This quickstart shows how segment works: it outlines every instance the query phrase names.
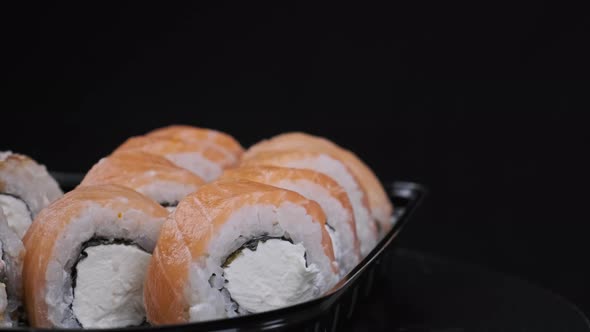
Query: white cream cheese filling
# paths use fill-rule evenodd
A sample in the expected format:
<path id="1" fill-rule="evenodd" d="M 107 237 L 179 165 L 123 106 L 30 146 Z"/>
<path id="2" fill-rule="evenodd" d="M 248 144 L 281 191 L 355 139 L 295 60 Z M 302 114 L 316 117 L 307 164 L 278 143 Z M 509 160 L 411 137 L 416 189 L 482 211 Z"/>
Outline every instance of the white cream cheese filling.
<path id="1" fill-rule="evenodd" d="M 6 217 L 9 227 L 22 239 L 30 226 L 32 222 L 31 214 L 27 206 L 24 201 L 15 197 L 10 195 L 0 194 L 0 207 L 3 211 Z"/>
<path id="2" fill-rule="evenodd" d="M 318 268 L 313 264 L 306 268 L 305 249 L 301 244 L 293 244 L 287 241 L 279 239 L 271 239 L 259 243 L 255 252 L 245 247 L 238 255 L 224 270 L 224 275 L 227 282 L 225 286 L 232 298 L 241 308 L 253 313 L 267 311 L 303 302 L 314 298 L 318 291 L 315 286 L 315 280 L 319 272 Z"/>
<path id="3" fill-rule="evenodd" d="M 81 260 L 77 265 L 76 285 L 74 291 L 74 299 L 72 307 L 75 316 L 84 328 L 101 328 L 124 327 L 138 325 L 145 321 L 145 309 L 143 303 L 143 286 L 147 268 L 151 255 L 134 246 L 121 244 L 96 245 L 85 249 L 87 257 Z"/>

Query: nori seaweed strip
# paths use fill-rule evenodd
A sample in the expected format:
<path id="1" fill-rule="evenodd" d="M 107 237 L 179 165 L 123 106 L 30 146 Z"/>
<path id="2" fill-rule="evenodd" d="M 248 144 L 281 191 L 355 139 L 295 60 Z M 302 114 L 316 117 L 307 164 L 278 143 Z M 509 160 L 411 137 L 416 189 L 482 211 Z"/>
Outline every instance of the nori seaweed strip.
<path id="1" fill-rule="evenodd" d="M 381 234 L 382 230 L 382 227 L 380 223 L 378 222 L 374 222 L 374 223 L 376 226 L 377 234 Z"/>
<path id="2" fill-rule="evenodd" d="M 170 207 L 177 207 L 177 206 L 179 202 L 178 201 L 174 201 L 172 202 L 159 202 L 160 205 L 165 208 Z"/>
<path id="3" fill-rule="evenodd" d="M 331 231 L 336 232 L 336 229 L 328 223 L 327 222 L 325 223 L 326 227 L 328 227 Z"/>
<path id="4" fill-rule="evenodd" d="M 13 314 L 13 315 L 12 319 L 17 322 L 17 327 L 28 327 L 30 326 L 26 312 L 23 305 L 20 305 L 17 309 Z"/>
<path id="5" fill-rule="evenodd" d="M 111 239 L 103 237 L 92 237 L 91 239 L 81 244 L 81 251 L 83 251 L 88 248 L 91 247 L 100 245 L 104 245 L 119 244 L 135 246 L 142 250 L 142 251 L 146 251 L 145 250 L 137 245 L 134 241 L 126 239 L 121 239 L 115 238 Z"/>

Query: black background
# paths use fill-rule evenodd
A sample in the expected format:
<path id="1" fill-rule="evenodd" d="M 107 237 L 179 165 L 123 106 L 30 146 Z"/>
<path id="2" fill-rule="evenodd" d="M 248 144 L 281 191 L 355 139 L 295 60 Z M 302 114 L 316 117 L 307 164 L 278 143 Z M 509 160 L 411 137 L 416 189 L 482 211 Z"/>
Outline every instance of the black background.
<path id="1" fill-rule="evenodd" d="M 360 2 L 352 6 L 293 5 L 289 8 L 220 4 L 207 8 L 184 4 L 120 4 L 116 7 L 82 7 L 78 4 L 30 4 L 2 9 L 2 79 L 4 96 L 0 102 L 0 150 L 10 149 L 32 155 L 53 170 L 82 172 L 130 136 L 171 123 L 186 123 L 230 132 L 246 146 L 282 131 L 301 130 L 329 137 L 363 157 L 383 180 L 403 179 L 421 182 L 431 188 L 431 196 L 400 239 L 404 246 L 458 258 L 519 276 L 563 295 L 590 313 L 590 254 L 587 181 L 588 126 L 583 113 L 588 111 L 588 13 L 580 7 L 548 2 L 488 3 L 402 2 L 379 7 Z"/>

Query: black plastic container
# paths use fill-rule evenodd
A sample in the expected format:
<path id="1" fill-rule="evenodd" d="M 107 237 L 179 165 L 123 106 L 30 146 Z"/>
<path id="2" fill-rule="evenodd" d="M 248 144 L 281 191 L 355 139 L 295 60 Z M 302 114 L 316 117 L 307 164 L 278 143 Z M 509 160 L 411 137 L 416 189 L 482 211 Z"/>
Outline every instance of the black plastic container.
<path id="1" fill-rule="evenodd" d="M 268 312 L 235 318 L 177 325 L 150 327 L 140 327 L 109 329 L 107 331 L 152 331 L 156 332 L 175 331 L 230 331 L 234 332 L 251 331 L 307 331 L 311 332 L 328 331 L 339 331 L 350 322 L 355 311 L 359 310 L 358 305 L 359 299 L 369 296 L 373 288 L 376 274 L 381 273 L 385 270 L 384 264 L 395 246 L 395 239 L 426 193 L 425 188 L 419 184 L 407 182 L 395 182 L 387 187 L 394 206 L 395 225 L 366 258 L 329 292 L 321 297 L 305 303 Z M 53 173 L 64 190 L 73 189 L 82 177 L 73 174 Z M 11 329 L 12 330 L 31 331 L 40 329 L 26 328 Z M 84 331 L 93 331 L 91 328 Z"/>

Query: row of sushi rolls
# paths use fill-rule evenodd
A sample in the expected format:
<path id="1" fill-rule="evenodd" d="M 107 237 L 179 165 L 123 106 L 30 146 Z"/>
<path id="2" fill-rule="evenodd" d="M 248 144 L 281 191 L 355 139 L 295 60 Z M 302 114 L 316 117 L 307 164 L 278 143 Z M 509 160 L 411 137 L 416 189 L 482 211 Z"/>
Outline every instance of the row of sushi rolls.
<path id="1" fill-rule="evenodd" d="M 269 311 L 311 300 L 328 292 L 366 256 L 393 225 L 393 207 L 383 187 L 370 168 L 353 153 L 324 138 L 298 132 L 286 133 L 259 142 L 246 150 L 232 136 L 218 131 L 184 125 L 172 125 L 130 138 L 91 168 L 77 187 L 65 194 L 43 165 L 24 155 L 11 152 L 0 152 L 0 327 L 28 326 L 47 328 L 108 328 L 176 324 L 234 317 Z"/>

